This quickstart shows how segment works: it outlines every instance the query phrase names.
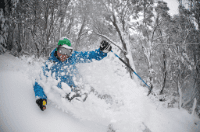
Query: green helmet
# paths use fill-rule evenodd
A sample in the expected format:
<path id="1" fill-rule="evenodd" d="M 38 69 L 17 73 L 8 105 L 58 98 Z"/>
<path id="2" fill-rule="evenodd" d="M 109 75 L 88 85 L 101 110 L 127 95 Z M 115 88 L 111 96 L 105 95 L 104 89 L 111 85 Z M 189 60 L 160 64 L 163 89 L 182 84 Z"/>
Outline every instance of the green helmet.
<path id="1" fill-rule="evenodd" d="M 64 40 L 59 40 L 58 45 L 59 46 L 61 46 L 65 44 L 66 45 L 71 47 L 71 43 L 70 40 L 69 40 L 66 38 L 62 39 Z"/>
<path id="2" fill-rule="evenodd" d="M 64 38 L 60 40 L 59 39 L 58 46 L 63 47 L 69 49 L 73 49 L 71 45 L 71 43 L 69 39 L 65 38 Z M 56 50 L 57 52 L 57 49 Z"/>

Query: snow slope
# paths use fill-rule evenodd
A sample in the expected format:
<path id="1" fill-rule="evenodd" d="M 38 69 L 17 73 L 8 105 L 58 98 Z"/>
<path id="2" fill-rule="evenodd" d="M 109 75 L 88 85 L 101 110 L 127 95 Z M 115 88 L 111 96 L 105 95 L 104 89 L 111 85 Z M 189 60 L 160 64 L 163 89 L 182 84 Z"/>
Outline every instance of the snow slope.
<path id="1" fill-rule="evenodd" d="M 0 55 L 0 132 L 37 132 L 41 131 L 46 132 L 55 132 L 57 131 L 62 132 L 66 131 L 75 132 L 81 132 L 79 131 L 88 132 L 94 132 L 94 130 L 99 132 L 106 131 L 106 126 L 98 125 L 93 122 L 82 121 L 77 119 L 73 117 L 69 114 L 64 113 L 50 104 L 45 112 L 42 112 L 36 104 L 35 101 L 34 93 L 33 89 L 32 82 L 29 78 L 26 72 L 27 70 L 27 64 L 20 60 L 15 58 L 8 54 Z"/>
<path id="2" fill-rule="evenodd" d="M 81 81 L 77 82 L 77 85 L 84 85 L 84 91 L 90 93 L 87 99 L 83 104 L 76 100 L 69 102 L 61 96 L 65 95 L 65 90 L 56 90 L 56 82 L 54 77 L 46 78 L 42 76 L 40 83 L 44 88 L 44 90 L 48 97 L 48 107 L 43 113 L 36 104 L 34 94 L 33 87 L 34 79 L 38 78 L 41 68 L 41 60 L 36 60 L 30 57 L 29 58 L 23 57 L 21 59 L 13 57 L 8 53 L 5 54 L 0 56 L 0 132 L 36 131 L 53 132 L 57 131 L 61 132 L 65 131 L 76 132 L 105 132 L 115 130 L 115 132 L 145 132 L 149 131 L 154 132 L 175 132 L 179 131 L 184 132 L 198 132 L 200 129 L 199 124 L 199 120 L 195 118 L 182 109 L 180 110 L 175 108 L 171 109 L 166 109 L 159 104 L 155 104 L 146 96 L 147 92 L 147 89 L 137 85 L 134 81 L 130 79 L 123 65 L 113 54 L 109 53 L 109 56 L 101 61 L 94 61 L 93 63 L 85 64 L 79 64 L 78 66 L 80 73 L 83 77 Z M 67 86 L 63 86 L 63 89 L 67 89 Z M 92 88 L 96 92 L 91 92 Z M 104 99 L 97 96 L 105 97 Z"/>

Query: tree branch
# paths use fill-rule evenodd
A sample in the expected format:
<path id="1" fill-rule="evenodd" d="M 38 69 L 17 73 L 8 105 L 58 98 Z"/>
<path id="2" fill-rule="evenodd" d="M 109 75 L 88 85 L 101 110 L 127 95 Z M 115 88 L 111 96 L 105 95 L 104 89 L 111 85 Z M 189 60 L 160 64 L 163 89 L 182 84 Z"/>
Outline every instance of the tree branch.
<path id="1" fill-rule="evenodd" d="M 116 43 L 106 36 L 102 34 L 96 33 L 96 32 L 94 33 L 106 39 L 112 43 L 114 45 L 120 49 L 123 53 L 127 54 L 127 51 L 123 50 L 122 48 L 117 45 L 116 44 Z"/>
<path id="2" fill-rule="evenodd" d="M 162 21 L 162 19 L 160 23 L 158 23 L 158 21 L 159 17 L 156 18 L 156 23 L 157 23 L 153 30 L 153 32 L 151 38 L 152 43 L 153 41 L 154 34 L 158 27 L 161 25 Z"/>
<path id="3" fill-rule="evenodd" d="M 153 43 L 157 45 L 153 47 L 153 49 L 157 47 L 159 45 L 184 45 L 181 43 L 175 43 L 171 44 L 165 43 Z M 198 44 L 196 45 L 200 44 L 200 43 L 186 43 L 184 44 L 189 45 L 196 44 L 194 45 Z"/>
<path id="4" fill-rule="evenodd" d="M 186 36 L 185 37 L 183 44 L 185 44 L 186 40 L 189 35 L 190 31 L 188 31 Z"/>
<path id="5" fill-rule="evenodd" d="M 157 38 L 152 41 L 154 41 L 161 38 L 169 36 L 169 34 L 166 34 L 168 35 L 157 37 Z"/>

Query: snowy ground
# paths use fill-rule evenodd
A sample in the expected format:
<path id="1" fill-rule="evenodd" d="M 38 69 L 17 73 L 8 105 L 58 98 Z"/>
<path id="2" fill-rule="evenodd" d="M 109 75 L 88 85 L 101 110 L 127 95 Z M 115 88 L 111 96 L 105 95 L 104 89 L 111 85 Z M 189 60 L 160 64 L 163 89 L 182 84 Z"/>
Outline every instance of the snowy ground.
<path id="1" fill-rule="evenodd" d="M 104 95 L 105 99 L 101 99 L 92 91 L 84 104 L 77 101 L 68 102 L 61 96 L 64 91 L 59 91 L 55 89 L 56 82 L 53 77 L 39 82 L 43 85 L 44 90 L 48 97 L 48 107 L 43 113 L 36 104 L 33 89 L 33 80 L 36 78 L 40 71 L 41 63 L 40 63 L 32 58 L 28 58 L 24 57 L 19 59 L 12 56 L 8 53 L 0 56 L 0 132 L 24 132 L 28 131 L 33 132 L 37 131 L 50 132 L 60 131 L 61 132 L 67 131 L 74 132 L 111 132 L 112 128 L 116 132 L 149 132 L 147 131 L 156 132 L 196 132 L 200 131 L 199 121 L 182 108 L 181 110 L 174 108 L 168 109 L 163 107 L 158 103 L 154 103 L 146 96 L 147 92 L 147 89 L 137 85 L 137 83 L 131 80 L 125 70 L 120 61 L 113 55 L 109 52 L 109 56 L 101 61 L 94 61 L 93 63 L 85 64 L 79 64 L 80 75 L 84 76 L 81 81 L 85 84 L 85 91 L 88 92 L 91 87 L 100 95 Z"/>

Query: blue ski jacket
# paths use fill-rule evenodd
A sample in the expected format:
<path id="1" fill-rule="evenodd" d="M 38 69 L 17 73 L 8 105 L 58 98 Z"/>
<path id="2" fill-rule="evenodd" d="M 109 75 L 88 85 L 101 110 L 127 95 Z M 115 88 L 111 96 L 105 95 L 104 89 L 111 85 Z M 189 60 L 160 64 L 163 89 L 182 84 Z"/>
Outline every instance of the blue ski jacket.
<path id="1" fill-rule="evenodd" d="M 95 60 L 100 60 L 107 56 L 107 53 L 103 53 L 100 49 L 96 49 L 95 51 L 88 51 L 82 52 L 74 51 L 72 54 L 66 61 L 62 62 L 57 58 L 57 52 L 55 48 L 51 53 L 50 57 L 49 58 L 45 63 L 45 66 L 41 67 L 43 68 L 43 74 L 47 77 L 48 77 L 46 73 L 47 72 L 51 71 L 51 76 L 54 72 L 56 80 L 60 79 L 60 81 L 57 86 L 57 87 L 61 88 L 61 83 L 63 82 L 67 84 L 71 87 L 73 87 L 75 88 L 76 86 L 73 79 L 78 76 L 78 71 L 76 67 L 76 64 L 79 63 L 88 63 L 92 62 L 93 58 Z M 36 81 L 33 87 L 34 87 L 35 97 L 38 98 L 43 99 L 47 99 L 47 97 L 44 92 L 42 87 L 41 87 L 37 81 Z"/>

